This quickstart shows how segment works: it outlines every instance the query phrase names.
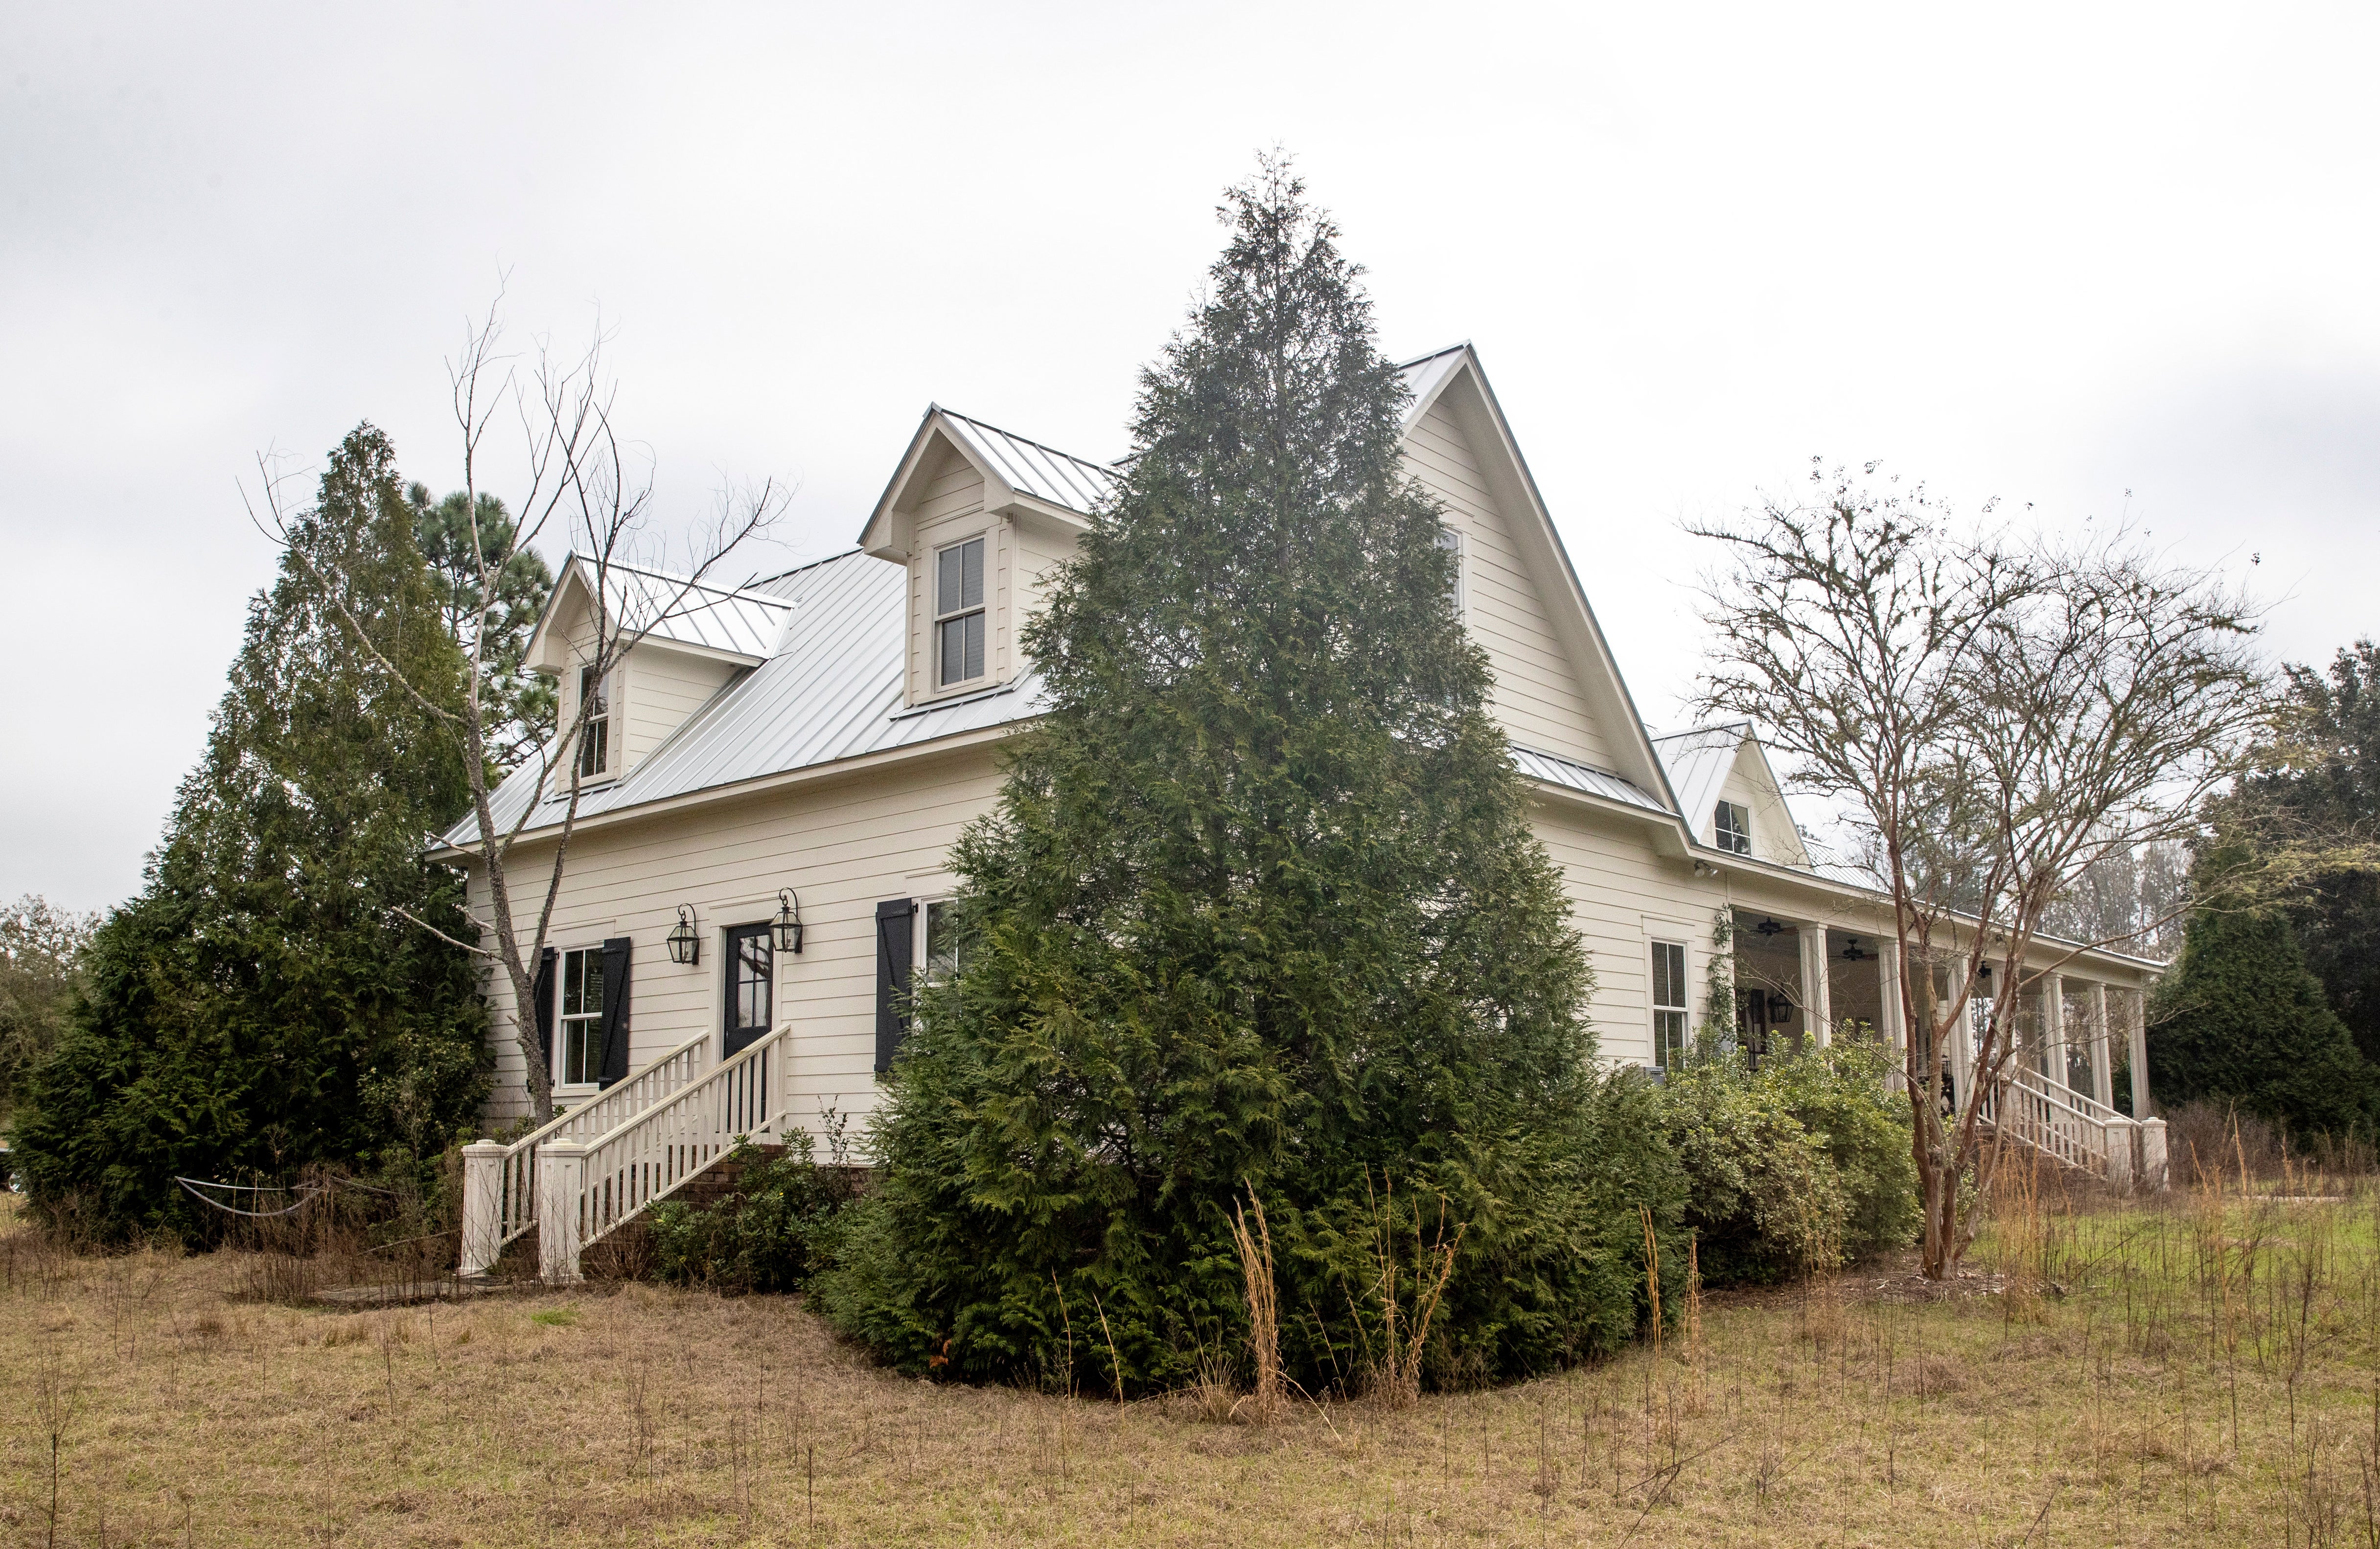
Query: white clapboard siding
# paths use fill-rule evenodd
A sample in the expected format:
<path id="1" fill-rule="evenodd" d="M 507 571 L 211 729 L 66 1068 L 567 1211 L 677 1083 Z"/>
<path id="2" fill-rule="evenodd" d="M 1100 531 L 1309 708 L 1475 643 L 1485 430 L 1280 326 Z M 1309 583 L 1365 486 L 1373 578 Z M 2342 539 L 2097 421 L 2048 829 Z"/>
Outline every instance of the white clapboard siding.
<path id="1" fill-rule="evenodd" d="M 629 650 L 618 676 L 622 686 L 615 709 L 614 745 L 621 749 L 620 774 L 635 768 L 719 692 L 740 670 L 734 664 L 677 650 L 649 641 Z"/>
<path id="2" fill-rule="evenodd" d="M 1538 587 L 1568 584 L 1563 576 L 1534 576 L 1523 561 L 1506 514 L 1497 508 L 1474 450 L 1443 404 L 1435 405 L 1409 431 L 1405 451 L 1408 469 L 1445 505 L 1449 525 L 1461 534 L 1464 547 L 1466 624 L 1488 656 L 1495 681 L 1493 709 L 1514 741 L 1605 769 L 1618 767 L 1603 730 L 1597 726 Z"/>
<path id="3" fill-rule="evenodd" d="M 993 751 L 979 747 L 901 761 L 763 795 L 721 801 L 642 820 L 597 827 L 575 835 L 550 942 L 565 949 L 626 935 L 634 942 L 629 1019 L 632 1067 L 722 1022 L 723 928 L 770 918 L 781 887 L 797 891 L 807 933 L 802 955 L 779 955 L 774 1019 L 798 1023 L 789 1067 L 795 1118 L 809 1121 L 829 1098 L 844 1112 L 863 1116 L 874 1106 L 875 906 L 880 900 L 917 895 L 921 878 L 942 871 L 959 829 L 990 806 L 999 785 Z M 523 1089 L 519 1054 L 510 1035 L 510 986 L 498 974 L 489 989 L 501 1025 L 492 1120 L 516 1117 Z M 698 965 L 671 963 L 664 943 L 680 904 L 692 905 L 705 943 Z M 522 846 L 509 872 L 525 919 L 542 892 L 544 846 Z M 474 872 L 473 904 L 487 908 L 484 876 Z"/>

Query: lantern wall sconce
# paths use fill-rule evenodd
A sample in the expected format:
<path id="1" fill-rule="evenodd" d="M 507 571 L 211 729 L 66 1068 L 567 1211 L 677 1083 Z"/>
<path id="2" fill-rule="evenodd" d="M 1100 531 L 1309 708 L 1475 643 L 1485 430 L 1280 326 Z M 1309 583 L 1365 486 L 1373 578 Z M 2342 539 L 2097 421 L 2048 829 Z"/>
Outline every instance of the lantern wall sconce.
<path id="1" fill-rule="evenodd" d="M 799 914 L 797 896 L 789 889 L 780 889 L 780 907 L 771 922 L 772 940 L 777 950 L 796 955 L 802 951 L 804 929 Z"/>
<path id="2" fill-rule="evenodd" d="M 1781 1023 L 1793 1013 L 1795 1008 L 1791 999 L 1782 994 L 1772 992 L 1767 998 L 1767 1009 L 1771 1023 Z"/>
<path id="3" fill-rule="evenodd" d="M 677 923 L 665 939 L 671 962 L 683 965 L 696 965 L 699 961 L 699 938 L 693 920 L 690 906 L 679 905 Z"/>

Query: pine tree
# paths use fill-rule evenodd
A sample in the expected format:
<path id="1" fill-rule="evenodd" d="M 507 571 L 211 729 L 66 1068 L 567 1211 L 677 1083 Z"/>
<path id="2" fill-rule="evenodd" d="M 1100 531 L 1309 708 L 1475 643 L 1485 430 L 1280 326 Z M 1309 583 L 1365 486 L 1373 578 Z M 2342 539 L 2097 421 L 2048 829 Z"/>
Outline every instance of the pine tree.
<path id="1" fill-rule="evenodd" d="M 2317 1131 L 2344 1133 L 2351 1124 L 2368 1132 L 2380 1112 L 2380 1086 L 2349 1030 L 2326 1003 L 2321 981 L 2311 972 L 2287 915 L 2276 909 L 2224 908 L 2218 900 L 2190 917 L 2179 971 L 2160 987 L 2149 1031 L 2149 1061 L 2155 1098 L 2162 1107 L 2199 1098 L 2227 1099 L 2301 1134 Z"/>
<path id="2" fill-rule="evenodd" d="M 553 680 L 526 668 L 527 647 L 552 588 L 552 574 L 535 550 L 518 546 L 515 521 L 497 496 L 480 492 L 475 515 L 464 490 L 433 501 L 426 484 L 408 485 L 405 498 L 413 510 L 416 539 L 431 575 L 447 628 L 468 656 L 477 630 L 486 634 L 480 657 L 481 692 L 488 710 L 489 782 L 492 785 L 552 736 L 557 701 Z M 481 575 L 487 568 L 497 571 L 492 598 L 481 599 Z"/>
<path id="3" fill-rule="evenodd" d="M 1401 466 L 1402 384 L 1378 347 L 1358 273 L 1285 168 L 1270 164 L 1222 211 L 1232 234 L 1191 325 L 1143 377 L 1123 489 L 1058 575 L 1026 635 L 1049 712 L 1014 742 L 999 808 L 957 846 L 961 966 L 925 987 L 878 1142 L 886 1179 L 820 1294 L 842 1325 L 906 1367 L 985 1378 L 1123 1365 L 1099 1383 L 1168 1384 L 1243 1316 L 1227 1224 L 1236 1201 L 1262 1200 L 1281 1252 L 1285 1354 L 1309 1387 L 1347 1376 L 1382 1339 L 1367 1300 L 1381 1202 L 1393 1192 L 1398 1253 L 1464 1225 L 1436 1360 L 1479 1377 L 1534 1370 L 1633 1336 L 1643 1282 L 1641 1201 L 1673 1217 L 1678 1183 L 1642 1093 L 1593 1077 L 1586 958 L 1488 705 L 1488 664 L 1457 619 L 1437 506 Z"/>
<path id="4" fill-rule="evenodd" d="M 459 700 L 466 669 L 429 583 L 386 438 L 367 424 L 331 454 L 316 508 L 298 523 L 275 586 L 251 601 L 246 635 L 200 765 L 186 778 L 142 892 L 103 922 L 83 960 L 89 986 L 60 1048 L 38 1071 L 15 1138 L 37 1206 L 108 1236 L 164 1226 L 202 1240 L 221 1224 L 191 1206 L 172 1178 L 285 1177 L 309 1162 L 374 1166 L 433 1156 L 475 1112 L 483 1085 L 483 1019 L 472 962 L 402 917 L 405 911 L 456 933 L 462 929 L 460 880 L 423 860 L 425 837 L 463 810 L 466 781 L 456 741 L 356 647 L 321 576 L 340 575 L 346 610 L 364 622 L 376 648 L 409 676 Z"/>

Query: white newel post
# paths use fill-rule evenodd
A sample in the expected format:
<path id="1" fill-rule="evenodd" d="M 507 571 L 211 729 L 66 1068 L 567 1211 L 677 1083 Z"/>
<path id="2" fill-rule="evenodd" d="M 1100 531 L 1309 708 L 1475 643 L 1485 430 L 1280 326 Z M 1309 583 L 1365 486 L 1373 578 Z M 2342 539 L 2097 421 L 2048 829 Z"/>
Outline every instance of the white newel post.
<path id="1" fill-rule="evenodd" d="M 2168 1148 L 2166 1121 L 2156 1119 L 2137 1121 L 2142 1149 L 2140 1184 L 2143 1190 L 2163 1191 L 2168 1187 Z"/>
<path id="2" fill-rule="evenodd" d="M 1881 943 L 1878 953 L 1880 1018 L 1895 1062 L 1889 1088 L 1897 1092 L 1905 1090 L 1909 1029 L 1903 1006 L 1900 967 L 1900 948 L 1896 942 Z"/>
<path id="3" fill-rule="evenodd" d="M 1801 926 L 1800 935 L 1803 950 L 1803 971 L 1806 1016 L 1819 1048 L 1829 1047 L 1833 1029 L 1827 928 L 1823 925 L 1810 924 Z"/>
<path id="4" fill-rule="evenodd" d="M 589 1147 L 579 1142 L 554 1140 L 538 1145 L 540 1277 L 549 1284 L 577 1283 L 581 1277 L 579 1265 L 583 1226 L 579 1209 Z"/>
<path id="5" fill-rule="evenodd" d="M 494 1267 L 502 1249 L 502 1193 L 504 1164 L 507 1147 L 492 1140 L 482 1139 L 464 1147 L 463 1216 L 459 1274 L 466 1277 L 484 1276 Z"/>
<path id="6" fill-rule="evenodd" d="M 2152 1118 L 2155 1112 L 2150 1095 L 2147 1050 L 2145 1039 L 2144 991 L 2133 990 L 2124 995 L 2129 1046 L 2131 1113 L 2136 1119 Z M 2163 1188 L 2161 1171 L 2155 1187 Z"/>
<path id="7" fill-rule="evenodd" d="M 2095 1100 L 2104 1107 L 2113 1107 L 2111 1045 L 2107 994 L 2104 983 L 2094 982 L 2090 987 L 2091 1052 Z"/>

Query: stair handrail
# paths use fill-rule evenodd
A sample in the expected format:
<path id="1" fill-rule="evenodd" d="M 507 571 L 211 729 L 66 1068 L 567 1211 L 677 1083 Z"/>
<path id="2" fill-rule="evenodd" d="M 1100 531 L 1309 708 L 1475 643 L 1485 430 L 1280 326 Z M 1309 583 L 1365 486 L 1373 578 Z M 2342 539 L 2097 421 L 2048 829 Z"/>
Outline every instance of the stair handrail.
<path id="1" fill-rule="evenodd" d="M 1996 1090 L 1986 1093 L 1983 1116 L 2001 1131 L 2062 1162 L 2104 1175 L 2130 1175 L 2131 1119 L 2115 1109 L 2049 1079 L 2029 1066 L 2016 1065 L 2004 1071 Z M 2111 1165 L 2111 1154 L 2118 1144 L 2126 1148 L 2122 1165 Z"/>
<path id="2" fill-rule="evenodd" d="M 585 1141 L 603 1134 L 697 1080 L 711 1035 L 708 1031 L 696 1035 L 635 1070 L 590 1099 L 562 1113 L 505 1146 L 499 1188 L 499 1247 L 516 1240 L 537 1224 L 538 1192 L 535 1163 L 538 1145 L 549 1140 Z"/>
<path id="3" fill-rule="evenodd" d="M 785 1117 L 782 1083 L 795 1023 L 786 1022 L 719 1064 L 697 1081 L 675 1091 L 585 1145 L 577 1192 L 577 1206 L 568 1277 L 576 1277 L 576 1252 L 611 1233 L 704 1171 L 745 1141 L 780 1132 Z"/>

